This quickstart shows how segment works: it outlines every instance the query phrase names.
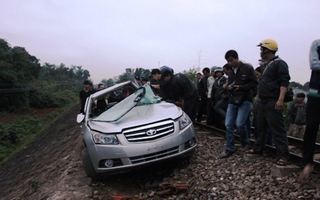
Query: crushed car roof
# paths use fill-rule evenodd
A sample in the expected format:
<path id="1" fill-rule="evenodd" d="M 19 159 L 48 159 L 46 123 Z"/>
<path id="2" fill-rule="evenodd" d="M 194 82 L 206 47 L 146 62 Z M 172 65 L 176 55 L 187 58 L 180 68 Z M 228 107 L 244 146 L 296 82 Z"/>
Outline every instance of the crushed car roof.
<path id="1" fill-rule="evenodd" d="M 102 95 L 118 89 L 119 88 L 120 88 L 133 82 L 129 81 L 126 81 L 118 84 L 116 84 L 100 91 L 96 92 L 90 96 L 92 97 L 90 98 L 96 98 Z"/>

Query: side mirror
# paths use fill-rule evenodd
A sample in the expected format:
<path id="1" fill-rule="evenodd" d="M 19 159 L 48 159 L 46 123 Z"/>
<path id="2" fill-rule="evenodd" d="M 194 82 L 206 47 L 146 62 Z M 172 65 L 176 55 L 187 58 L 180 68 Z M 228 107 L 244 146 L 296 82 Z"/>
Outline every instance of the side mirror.
<path id="1" fill-rule="evenodd" d="M 79 123 L 83 122 L 83 121 L 85 117 L 85 115 L 81 113 L 77 115 L 77 120 L 76 118 L 77 123 Z"/>

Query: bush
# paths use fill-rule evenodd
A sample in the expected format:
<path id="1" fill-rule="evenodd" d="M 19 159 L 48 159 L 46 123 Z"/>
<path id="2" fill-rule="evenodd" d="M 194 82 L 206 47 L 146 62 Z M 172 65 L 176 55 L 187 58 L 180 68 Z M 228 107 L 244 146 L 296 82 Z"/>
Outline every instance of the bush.
<path id="1" fill-rule="evenodd" d="M 58 107 L 58 105 L 59 105 L 54 96 L 50 91 L 44 90 L 35 90 L 37 91 L 33 91 L 30 95 L 30 105 L 34 107 L 41 108 L 54 107 Z"/>
<path id="2" fill-rule="evenodd" d="M 13 131 L 13 134 L 11 130 L 9 130 L 8 126 L 4 125 L 5 124 L 0 124 L 0 144 L 3 146 L 8 146 L 10 144 L 16 144 L 18 136 L 17 135 L 15 131 Z"/>
<path id="3" fill-rule="evenodd" d="M 39 130 L 42 124 L 42 120 L 35 117 L 26 116 L 19 119 L 8 125 L 0 124 L 0 140 L 1 144 L 7 146 L 11 144 L 16 144 L 23 140 L 24 138 L 28 137 L 28 135 L 37 133 Z"/>
<path id="4" fill-rule="evenodd" d="M 1 94 L 0 101 L 2 105 L 6 105 L 4 106 L 0 106 L 0 112 L 23 113 L 21 112 L 27 111 L 29 107 L 28 94 L 27 92 L 17 92 L 15 93 L 7 93 Z"/>
<path id="5" fill-rule="evenodd" d="M 36 136 L 41 133 L 45 133 L 43 132 L 44 128 L 50 125 L 53 121 L 55 119 L 61 115 L 61 113 L 65 112 L 70 109 L 70 105 L 75 105 L 74 103 L 66 106 L 51 113 L 44 118 L 40 118 L 29 116 L 24 116 L 14 121 L 10 124 L 4 124 L 0 123 L 0 166 L 16 153 L 23 149 L 28 144 L 33 141 Z M 66 127 L 63 125 L 59 129 L 63 129 Z"/>
<path id="6" fill-rule="evenodd" d="M 53 96 L 55 100 L 58 104 L 59 105 L 63 105 L 77 101 L 77 96 L 73 91 L 69 90 L 62 90 L 64 91 L 59 91 L 53 94 Z"/>
<path id="7" fill-rule="evenodd" d="M 36 90 L 38 91 L 33 91 L 30 98 L 31 100 L 30 105 L 34 107 L 40 108 L 57 107 L 76 101 L 77 101 L 77 95 L 73 92 L 70 90 L 59 90 L 55 92 L 53 92 L 42 90 Z"/>

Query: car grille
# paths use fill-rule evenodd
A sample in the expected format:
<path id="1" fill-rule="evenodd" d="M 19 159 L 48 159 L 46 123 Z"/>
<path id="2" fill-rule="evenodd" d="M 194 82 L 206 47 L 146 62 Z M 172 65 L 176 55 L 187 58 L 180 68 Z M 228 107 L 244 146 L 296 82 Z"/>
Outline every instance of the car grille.
<path id="1" fill-rule="evenodd" d="M 131 157 L 130 160 L 132 164 L 136 164 L 150 161 L 159 159 L 172 155 L 177 154 L 179 151 L 179 146 L 176 147 L 159 152 L 154 153 L 150 154 L 143 155 L 141 156 Z"/>
<path id="2" fill-rule="evenodd" d="M 174 125 L 173 121 L 169 120 L 165 121 L 164 121 L 151 124 L 137 127 L 128 129 L 123 131 L 124 136 L 125 136 L 129 143 L 130 142 L 138 142 L 153 141 L 171 134 L 174 133 Z"/>

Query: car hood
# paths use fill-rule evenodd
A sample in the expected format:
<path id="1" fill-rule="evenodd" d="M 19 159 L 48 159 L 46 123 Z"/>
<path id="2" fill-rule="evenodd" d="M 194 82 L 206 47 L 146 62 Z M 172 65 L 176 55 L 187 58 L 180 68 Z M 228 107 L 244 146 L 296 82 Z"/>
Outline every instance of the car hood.
<path id="1" fill-rule="evenodd" d="M 117 121 L 113 122 L 93 121 L 89 121 L 88 124 L 91 129 L 97 131 L 104 133 L 120 133 L 123 129 L 131 127 L 143 125 L 164 120 L 166 119 L 170 119 L 174 120 L 181 116 L 183 111 L 178 107 L 171 103 L 167 103 L 163 101 L 162 102 L 154 104 L 145 105 L 137 106 L 130 110 L 127 114 Z"/>

